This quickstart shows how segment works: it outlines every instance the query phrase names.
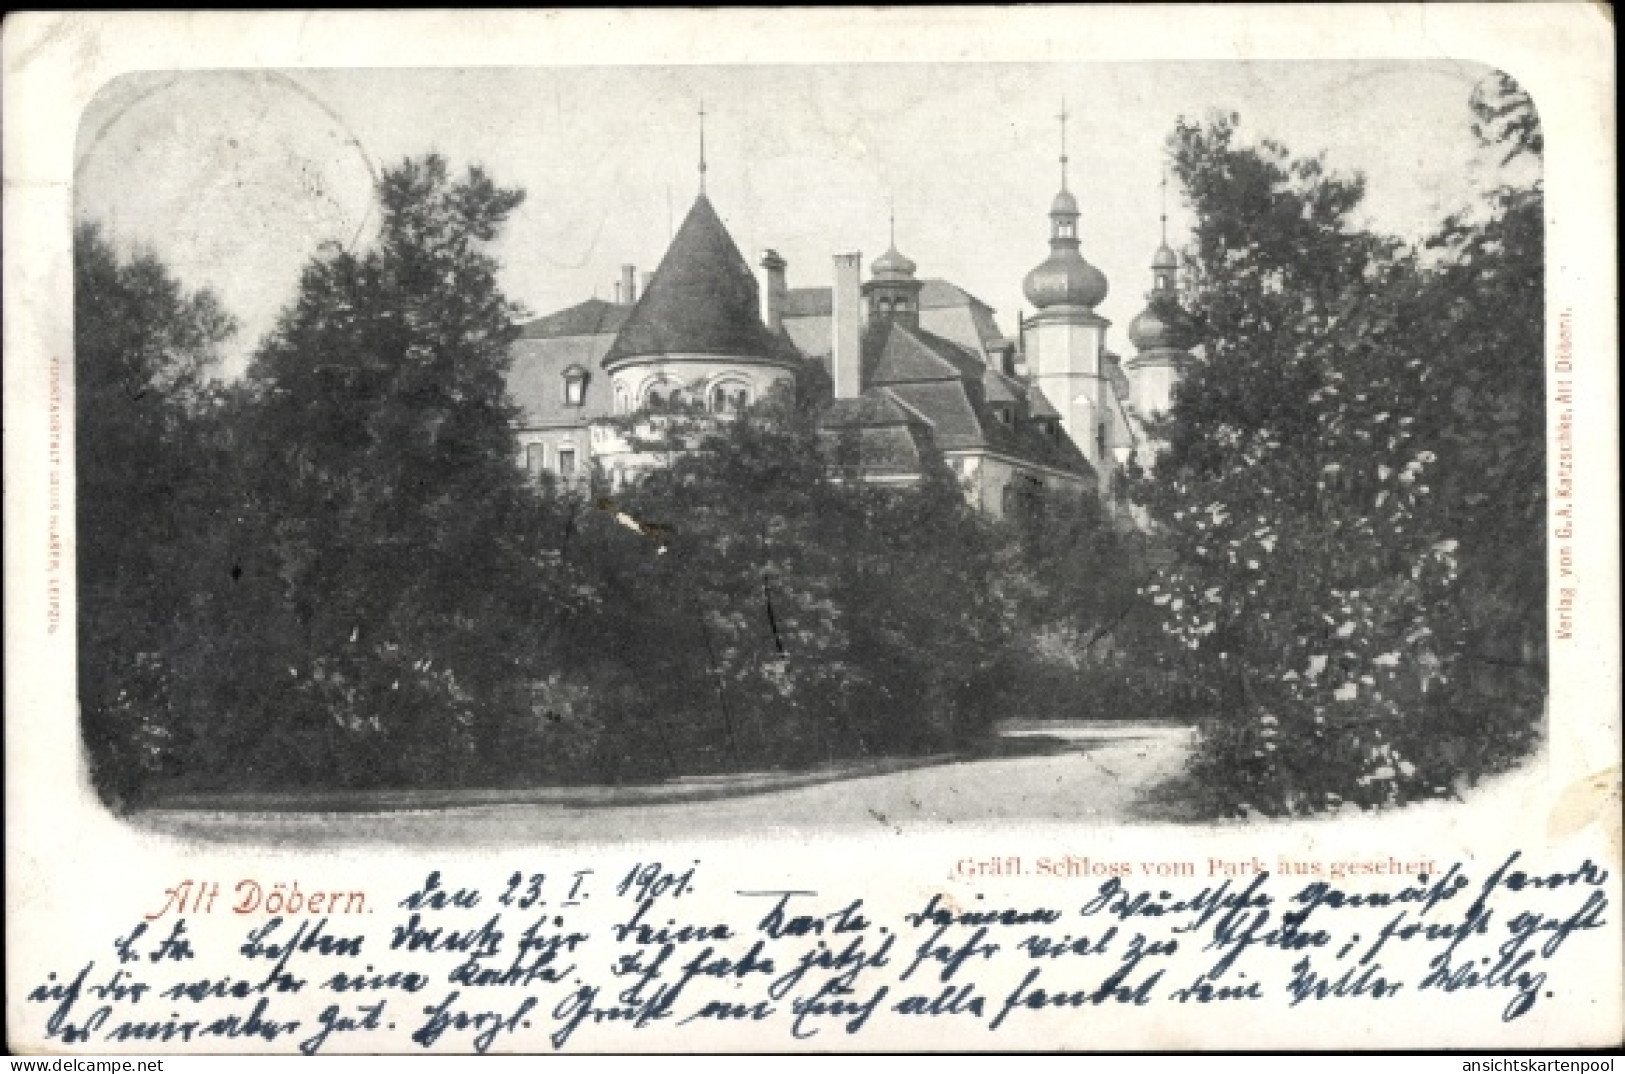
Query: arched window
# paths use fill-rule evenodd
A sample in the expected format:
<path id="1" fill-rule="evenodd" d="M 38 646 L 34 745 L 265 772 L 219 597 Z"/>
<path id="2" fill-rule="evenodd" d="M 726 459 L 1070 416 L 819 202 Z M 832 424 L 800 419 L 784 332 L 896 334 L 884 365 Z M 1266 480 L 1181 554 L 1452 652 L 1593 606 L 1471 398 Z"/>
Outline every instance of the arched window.
<path id="1" fill-rule="evenodd" d="M 741 412 L 749 403 L 749 390 L 735 381 L 726 381 L 711 387 L 708 405 L 712 412 L 721 414 Z"/>
<path id="2" fill-rule="evenodd" d="M 650 390 L 647 395 L 647 404 L 649 409 L 659 410 L 665 405 L 665 397 L 662 391 L 658 387 Z"/>
<path id="3" fill-rule="evenodd" d="M 588 376 L 587 371 L 579 365 L 573 365 L 564 371 L 564 401 L 566 406 L 580 407 L 585 404 L 585 392 Z"/>
<path id="4" fill-rule="evenodd" d="M 629 395 L 624 385 L 617 384 L 614 391 L 616 412 L 624 414 L 629 410 Z"/>

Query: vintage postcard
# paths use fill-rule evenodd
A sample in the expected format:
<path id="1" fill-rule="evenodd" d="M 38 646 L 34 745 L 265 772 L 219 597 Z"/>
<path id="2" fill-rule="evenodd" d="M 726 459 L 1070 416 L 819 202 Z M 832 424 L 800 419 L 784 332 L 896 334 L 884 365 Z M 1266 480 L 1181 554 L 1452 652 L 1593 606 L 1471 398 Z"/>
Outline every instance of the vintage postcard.
<path id="1" fill-rule="evenodd" d="M 5 23 L 6 1033 L 12 1050 L 43 1055 L 1610 1048 L 1622 1041 L 1616 209 L 1612 27 L 1594 5 L 1554 4 L 836 10 L 15 15 Z"/>

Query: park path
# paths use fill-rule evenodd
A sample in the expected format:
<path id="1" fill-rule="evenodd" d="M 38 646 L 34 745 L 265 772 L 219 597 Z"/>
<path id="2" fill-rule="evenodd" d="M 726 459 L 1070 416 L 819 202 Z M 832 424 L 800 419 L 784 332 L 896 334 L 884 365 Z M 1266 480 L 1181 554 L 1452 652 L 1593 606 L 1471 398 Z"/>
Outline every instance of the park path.
<path id="1" fill-rule="evenodd" d="M 548 845 L 751 836 L 781 838 L 873 832 L 906 834 L 960 824 L 1047 823 L 1113 824 L 1140 819 L 1159 807 L 1157 789 L 1179 776 L 1194 737 L 1190 728 L 1168 724 L 1104 722 L 1040 725 L 1012 721 L 1003 725 L 994 755 L 971 759 L 861 764 L 808 773 L 768 773 L 678 781 L 649 788 L 588 788 L 478 794 L 399 792 L 384 801 L 304 804 L 294 809 L 274 801 L 220 803 L 203 800 L 141 812 L 134 820 L 143 828 L 189 840 L 298 847 L 384 844 L 443 847 Z"/>

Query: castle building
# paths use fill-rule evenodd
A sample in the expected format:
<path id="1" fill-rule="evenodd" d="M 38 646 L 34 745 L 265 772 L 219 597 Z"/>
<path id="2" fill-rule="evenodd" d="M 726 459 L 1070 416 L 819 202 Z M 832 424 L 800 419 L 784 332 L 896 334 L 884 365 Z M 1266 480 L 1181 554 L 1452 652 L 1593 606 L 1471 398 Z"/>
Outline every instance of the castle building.
<path id="1" fill-rule="evenodd" d="M 886 484 L 917 483 L 931 465 L 944 464 L 958 477 L 972 503 L 995 518 L 1036 508 L 1046 497 L 1112 493 L 1114 475 L 1135 453 L 1152 451 L 1142 419 L 1166 407 L 1194 339 L 1177 297 L 1177 260 L 1164 241 L 1153 260 L 1153 289 L 1129 333 L 1138 353 L 1126 365 L 1105 346 L 1109 322 L 1094 309 L 1107 295 L 1107 279 L 1081 253 L 1078 203 L 1067 187 L 1063 143 L 1061 189 L 1050 206 L 1050 255 L 1026 277 L 1024 292 L 1035 308 L 1015 341 L 1002 335 L 991 307 L 947 280 L 922 277 L 893 240 L 864 279 L 861 254 L 834 254 L 829 287 L 789 288 L 786 260 L 770 249 L 761 257 L 761 280 L 753 273 L 704 192 L 702 150 L 700 192 L 656 270 L 640 286 L 634 266 L 623 266 L 614 303 L 595 298 L 519 326 L 509 377 L 510 393 L 520 408 L 521 463 L 534 473 L 619 487 L 671 458 L 635 434 L 640 422 L 659 427 L 662 412 L 685 411 L 719 421 L 798 382 L 798 374 L 818 365 L 827 371 L 834 395 L 820 419 L 820 434 L 832 472 L 841 479 Z"/>

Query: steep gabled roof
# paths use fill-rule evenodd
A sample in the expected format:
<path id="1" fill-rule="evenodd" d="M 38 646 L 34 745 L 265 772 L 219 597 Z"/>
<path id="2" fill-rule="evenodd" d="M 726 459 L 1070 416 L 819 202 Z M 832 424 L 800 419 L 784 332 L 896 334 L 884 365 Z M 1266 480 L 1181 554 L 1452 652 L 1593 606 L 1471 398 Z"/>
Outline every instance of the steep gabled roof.
<path id="1" fill-rule="evenodd" d="M 969 350 L 932 333 L 893 321 L 884 321 L 871 327 L 864 340 L 864 381 L 876 385 L 967 379 L 980 382 L 985 364 Z"/>
<path id="2" fill-rule="evenodd" d="M 1036 384 L 1027 387 L 1027 402 L 1030 415 L 1036 419 L 1050 419 L 1059 420 L 1062 416 Z"/>
<path id="3" fill-rule="evenodd" d="M 962 305 L 972 305 L 991 310 L 987 303 L 947 280 L 939 278 L 928 278 L 923 280 L 919 301 L 921 308 L 937 308 Z"/>
<path id="4" fill-rule="evenodd" d="M 831 316 L 832 312 L 832 289 L 828 287 L 789 288 L 784 296 L 782 307 L 782 316 L 789 317 Z"/>
<path id="5" fill-rule="evenodd" d="M 987 446 L 984 424 L 964 389 L 962 382 L 956 381 L 919 382 L 886 385 L 888 392 L 925 417 L 931 422 L 936 442 L 945 450 Z"/>
<path id="6" fill-rule="evenodd" d="M 933 451 L 933 428 L 919 413 L 901 403 L 886 389 L 870 388 L 859 397 L 834 400 L 820 418 L 819 430 L 837 470 L 859 470 L 869 475 L 918 476 L 925 468 L 927 456 Z"/>
<path id="7" fill-rule="evenodd" d="M 1021 400 L 1021 385 L 1012 378 L 991 366 L 987 366 L 982 380 L 985 398 L 988 403 L 1016 404 Z"/>
<path id="8" fill-rule="evenodd" d="M 929 425 L 919 414 L 903 406 L 885 391 L 870 389 L 857 398 L 834 399 L 820 418 L 820 425 L 827 428 Z"/>
<path id="9" fill-rule="evenodd" d="M 584 336 L 615 333 L 621 328 L 632 308 L 628 305 L 608 302 L 597 298 L 592 298 L 578 304 L 526 323 L 519 327 L 519 339 L 550 339 L 574 336 Z"/>
<path id="10" fill-rule="evenodd" d="M 787 338 L 770 332 L 760 319 L 758 284 L 751 270 L 707 198 L 700 194 L 642 295 L 630 313 L 604 359 L 605 367 L 631 357 L 676 353 L 693 353 L 759 358 L 791 365 L 800 360 Z"/>

